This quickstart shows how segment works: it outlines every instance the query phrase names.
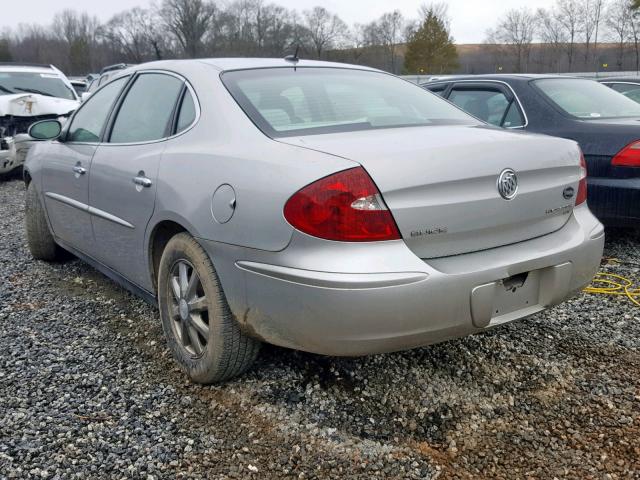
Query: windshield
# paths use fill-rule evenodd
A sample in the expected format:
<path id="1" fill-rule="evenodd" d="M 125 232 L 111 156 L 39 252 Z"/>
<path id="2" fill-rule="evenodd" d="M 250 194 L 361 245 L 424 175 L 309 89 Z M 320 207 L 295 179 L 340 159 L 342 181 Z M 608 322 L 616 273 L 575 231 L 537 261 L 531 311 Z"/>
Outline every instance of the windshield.
<path id="1" fill-rule="evenodd" d="M 595 81 L 583 79 L 543 79 L 533 82 L 543 94 L 565 112 L 572 116 L 585 119 L 631 117 L 640 117 L 640 105 L 621 94 Z"/>
<path id="2" fill-rule="evenodd" d="M 350 69 L 297 67 L 299 68 L 274 68 L 226 72 L 221 77 L 226 87 L 253 122 L 269 136 L 276 137 L 412 126 L 465 124 L 478 125 L 478 121 L 439 97 L 415 85 L 387 74 Z"/>
<path id="3" fill-rule="evenodd" d="M 66 85 L 58 74 L 52 73 L 16 72 L 0 72 L 0 95 L 5 95 L 23 93 L 32 93 L 72 100 L 77 100 L 72 90 Z"/>

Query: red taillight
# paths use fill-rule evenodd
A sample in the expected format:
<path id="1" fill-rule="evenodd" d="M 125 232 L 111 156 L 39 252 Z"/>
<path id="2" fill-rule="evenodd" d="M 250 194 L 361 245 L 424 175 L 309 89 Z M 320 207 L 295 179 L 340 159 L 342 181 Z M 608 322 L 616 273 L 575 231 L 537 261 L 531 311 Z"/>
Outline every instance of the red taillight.
<path id="1" fill-rule="evenodd" d="M 586 181 L 587 173 L 587 168 L 583 153 L 581 153 L 580 163 L 581 169 L 581 174 L 579 182 L 578 192 L 576 198 L 576 205 L 580 205 L 582 203 L 586 201 L 587 197 L 587 179 Z"/>
<path id="2" fill-rule="evenodd" d="M 284 216 L 293 227 L 307 234 L 329 240 L 359 242 L 401 239 L 400 234 L 391 214 L 384 204 L 376 186 L 362 167 L 356 167 L 323 178 L 305 187 L 293 195 L 287 202 L 284 208 Z"/>
<path id="3" fill-rule="evenodd" d="M 611 164 L 615 166 L 640 167 L 640 141 L 635 141 L 630 144 L 624 147 L 621 151 L 616 154 L 612 160 Z"/>

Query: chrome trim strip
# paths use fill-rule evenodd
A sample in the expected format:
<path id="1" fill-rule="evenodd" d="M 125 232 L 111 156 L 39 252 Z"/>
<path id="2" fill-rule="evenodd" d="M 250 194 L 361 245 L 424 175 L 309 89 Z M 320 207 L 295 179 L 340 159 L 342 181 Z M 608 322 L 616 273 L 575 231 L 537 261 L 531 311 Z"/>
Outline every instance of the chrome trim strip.
<path id="1" fill-rule="evenodd" d="M 98 217 L 112 222 L 118 224 L 127 228 L 134 229 L 135 226 L 128 222 L 122 219 L 107 212 L 101 210 L 94 207 L 89 206 L 88 211 L 90 214 Z"/>
<path id="2" fill-rule="evenodd" d="M 90 209 L 88 205 L 70 198 L 68 197 L 51 192 L 45 192 L 45 196 L 53 199 L 70 206 L 86 212 Z"/>
<path id="3" fill-rule="evenodd" d="M 46 192 L 45 196 L 53 199 L 70 206 L 98 217 L 112 222 L 130 229 L 134 229 L 136 227 L 128 222 L 120 218 L 109 213 L 62 195 L 51 192 Z"/>

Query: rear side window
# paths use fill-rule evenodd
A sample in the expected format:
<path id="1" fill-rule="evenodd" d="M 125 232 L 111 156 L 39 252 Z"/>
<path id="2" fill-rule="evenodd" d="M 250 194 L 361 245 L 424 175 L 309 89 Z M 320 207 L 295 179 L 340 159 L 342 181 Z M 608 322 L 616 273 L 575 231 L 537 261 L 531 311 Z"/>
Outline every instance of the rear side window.
<path id="1" fill-rule="evenodd" d="M 176 134 L 184 130 L 190 126 L 195 120 L 196 116 L 196 109 L 194 100 L 189 90 L 185 90 L 184 96 L 182 100 L 178 117 L 176 129 Z"/>
<path id="2" fill-rule="evenodd" d="M 129 77 L 124 77 L 114 81 L 95 93 L 84 102 L 73 118 L 67 138 L 68 141 L 75 142 L 96 142 L 100 141 L 101 134 L 111 109 L 115 101 Z"/>
<path id="3" fill-rule="evenodd" d="M 505 128 L 511 128 L 524 126 L 525 122 L 515 101 L 512 101 L 507 111 L 501 126 Z"/>
<path id="4" fill-rule="evenodd" d="M 517 106 L 512 99 L 508 99 L 502 91 L 493 89 L 486 89 L 454 88 L 449 97 L 450 101 L 469 113 L 482 120 L 493 125 L 508 128 L 523 126 L 524 123 Z"/>
<path id="5" fill-rule="evenodd" d="M 133 143 L 158 140 L 168 136 L 175 107 L 184 82 L 174 76 L 157 73 L 145 73 L 138 76 L 129 90 L 119 110 L 113 126 L 110 138 L 110 143 Z"/>
<path id="6" fill-rule="evenodd" d="M 268 135 L 274 137 L 330 133 L 376 129 L 432 125 L 473 124 L 478 122 L 439 98 L 424 91 L 421 87 L 387 74 L 369 71 L 339 68 L 287 67 L 225 72 L 221 77 L 224 84 L 246 114 Z"/>

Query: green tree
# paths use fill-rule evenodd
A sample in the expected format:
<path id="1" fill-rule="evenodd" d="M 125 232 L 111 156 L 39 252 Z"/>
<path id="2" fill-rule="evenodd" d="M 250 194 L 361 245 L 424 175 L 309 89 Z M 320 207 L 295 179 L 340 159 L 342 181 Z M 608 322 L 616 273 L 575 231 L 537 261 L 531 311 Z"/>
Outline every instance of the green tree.
<path id="1" fill-rule="evenodd" d="M 427 8 L 424 13 L 424 19 L 421 26 L 410 36 L 407 46 L 404 65 L 406 73 L 420 73 L 437 74 L 450 73 L 458 68 L 458 54 L 445 19 L 440 16 L 435 8 Z"/>
<path id="2" fill-rule="evenodd" d="M 5 38 L 0 38 L 0 62 L 7 62 L 12 61 L 12 56 L 10 50 L 9 40 Z"/>

